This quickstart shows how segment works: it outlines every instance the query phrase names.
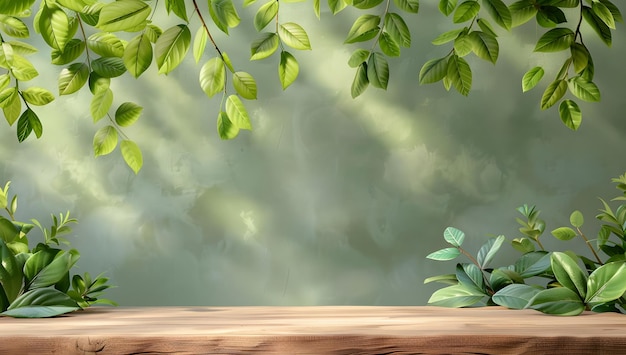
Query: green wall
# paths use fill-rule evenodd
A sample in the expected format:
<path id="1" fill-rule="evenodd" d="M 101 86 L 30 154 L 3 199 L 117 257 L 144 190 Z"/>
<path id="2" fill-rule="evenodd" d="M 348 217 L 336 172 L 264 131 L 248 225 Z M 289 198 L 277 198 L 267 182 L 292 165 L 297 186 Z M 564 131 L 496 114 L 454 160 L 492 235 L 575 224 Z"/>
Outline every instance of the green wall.
<path id="1" fill-rule="evenodd" d="M 491 235 L 504 234 L 511 239 L 517 237 L 515 208 L 525 203 L 537 205 L 548 222 L 547 230 L 566 224 L 571 210 L 580 209 L 590 223 L 600 205 L 597 197 L 614 197 L 610 178 L 626 172 L 623 144 L 626 133 L 624 84 L 626 75 L 620 64 L 626 53 L 626 32 L 620 23 L 609 50 L 590 33 L 585 39 L 595 57 L 596 81 L 603 93 L 601 104 L 582 104 L 584 119 L 580 130 L 574 133 L 561 124 L 556 109 L 539 110 L 542 86 L 522 96 L 520 80 L 525 71 L 538 63 L 549 68 L 543 85 L 554 75 L 562 58 L 552 54 L 532 54 L 532 47 L 543 30 L 530 25 L 501 36 L 501 55 L 497 66 L 471 58 L 475 84 L 468 98 L 444 90 L 441 85 L 418 86 L 417 77 L 421 65 L 430 58 L 444 55 L 450 48 L 430 46 L 430 41 L 450 26 L 426 2 L 411 23 L 414 47 L 392 61 L 391 81 L 387 92 L 371 88 L 355 101 L 349 97 L 353 71 L 346 63 L 353 47 L 341 45 L 356 13 L 343 12 L 334 18 L 326 12 L 318 22 L 308 3 L 289 4 L 281 17 L 298 21 L 309 31 L 314 51 L 296 53 L 301 65 L 300 79 L 283 93 L 276 74 L 278 58 L 251 63 L 247 59 L 254 30 L 250 24 L 253 11 L 242 11 L 243 23 L 230 37 L 217 36 L 237 67 L 252 73 L 259 83 L 259 100 L 248 104 L 254 131 L 241 133 L 234 141 L 221 141 L 215 132 L 218 99 L 208 99 L 197 84 L 199 68 L 191 58 L 170 76 L 157 76 L 155 65 L 140 81 L 127 77 L 114 81 L 115 103 L 131 100 L 146 106 L 139 123 L 126 131 L 144 150 L 144 169 L 135 177 L 117 153 L 94 160 L 90 141 L 97 127 L 90 121 L 87 90 L 76 97 L 60 97 L 51 106 L 38 109 L 44 125 L 44 139 L 17 144 L 15 129 L 4 125 L 0 132 L 0 181 L 12 180 L 12 190 L 20 196 L 19 218 L 49 221 L 49 214 L 70 210 L 80 221 L 71 240 L 81 252 L 80 271 L 105 272 L 118 287 L 107 294 L 122 305 L 226 305 L 425 304 L 435 286 L 422 284 L 426 277 L 451 271 L 454 264 L 425 261 L 425 255 L 444 246 L 442 231 L 451 225 L 467 232 L 469 249 L 474 250 Z M 59 68 L 45 67 L 37 84 L 55 92 Z"/>

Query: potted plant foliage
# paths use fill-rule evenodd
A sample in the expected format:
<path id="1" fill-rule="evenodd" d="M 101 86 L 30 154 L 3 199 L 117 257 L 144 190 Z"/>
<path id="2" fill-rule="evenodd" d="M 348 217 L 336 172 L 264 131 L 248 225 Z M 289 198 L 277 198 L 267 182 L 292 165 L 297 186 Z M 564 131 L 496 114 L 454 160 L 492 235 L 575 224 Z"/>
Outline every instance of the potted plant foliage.
<path id="1" fill-rule="evenodd" d="M 498 305 L 514 309 L 534 309 L 548 314 L 565 315 L 577 315 L 586 310 L 597 312 L 624 312 L 626 306 L 626 204 L 626 174 L 612 180 L 622 193 L 611 201 L 623 201 L 614 210 L 609 203 L 601 198 L 602 207 L 596 218 L 602 222 L 595 241 L 588 238 L 583 231 L 584 218 L 580 211 L 574 211 L 570 217 L 570 226 L 558 227 L 550 232 L 558 240 L 566 241 L 579 237 L 590 250 L 590 255 L 586 256 L 570 251 L 550 251 L 545 248 L 540 239 L 547 225 L 539 216 L 540 212 L 533 206 L 524 206 L 517 208 L 524 218 L 517 218 L 523 237 L 511 240 L 512 247 L 522 253 L 512 264 L 494 267 L 489 265 L 507 238 L 502 235 L 490 239 L 481 247 L 475 257 L 462 247 L 465 234 L 456 228 L 448 227 L 444 232 L 444 238 L 451 246 L 428 254 L 427 259 L 445 261 L 464 255 L 470 262 L 457 263 L 454 273 L 427 278 L 424 283 L 441 282 L 450 285 L 434 292 L 428 301 L 430 305 L 458 307 Z"/>
<path id="2" fill-rule="evenodd" d="M 0 208 L 6 212 L 8 218 L 0 215 L 0 315 L 16 317 L 50 317 L 82 309 L 95 304 L 117 305 L 113 301 L 106 299 L 98 299 L 99 295 L 110 286 L 106 277 L 99 276 L 92 278 L 89 273 L 71 276 L 70 272 L 80 257 L 78 250 L 69 248 L 70 242 L 62 236 L 71 233 L 70 225 L 77 222 L 68 212 L 58 216 L 52 215 L 52 224 L 47 230 L 34 218 L 31 223 L 16 221 L 15 216 L 17 205 L 17 194 L 9 199 L 8 190 L 11 182 L 7 182 L 4 189 L 0 189 Z M 27 234 L 36 226 L 43 233 L 43 240 L 31 248 Z M 64 250 L 63 245 L 68 247 Z"/>

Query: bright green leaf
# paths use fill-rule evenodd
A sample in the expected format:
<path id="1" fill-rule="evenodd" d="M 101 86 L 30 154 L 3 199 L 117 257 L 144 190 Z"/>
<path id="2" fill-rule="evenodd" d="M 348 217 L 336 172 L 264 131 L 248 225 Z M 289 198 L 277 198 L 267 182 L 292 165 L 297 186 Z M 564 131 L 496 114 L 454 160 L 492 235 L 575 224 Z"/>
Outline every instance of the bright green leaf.
<path id="1" fill-rule="evenodd" d="M 419 0 L 394 0 L 394 4 L 400 9 L 406 12 L 411 13 L 418 13 L 419 9 Z"/>
<path id="2" fill-rule="evenodd" d="M 549 314 L 568 316 L 578 315 L 584 311 L 585 306 L 577 294 L 573 291 L 564 287 L 557 287 L 555 288 L 545 289 L 536 294 L 529 303 L 528 308 L 530 308 Z"/>
<path id="3" fill-rule="evenodd" d="M 388 63 L 386 59 L 382 53 L 374 52 L 369 58 L 367 68 L 367 74 L 369 81 L 373 86 L 378 88 L 387 89 L 388 82 L 389 78 L 389 68 Z"/>
<path id="4" fill-rule="evenodd" d="M 536 45 L 534 51 L 539 52 L 554 52 L 564 50 L 570 48 L 570 47 L 574 41 L 574 32 L 568 28 L 560 28 L 555 28 L 548 31 L 541 36 Z"/>
<path id="5" fill-rule="evenodd" d="M 501 306 L 513 309 L 524 309 L 530 301 L 540 290 L 529 285 L 523 284 L 509 284 L 496 292 L 492 297 L 493 302 Z"/>
<path id="6" fill-rule="evenodd" d="M 435 45 L 441 45 L 447 43 L 456 39 L 460 34 L 465 32 L 466 30 L 467 32 L 467 27 L 462 27 L 464 28 L 460 28 L 444 32 L 434 39 L 432 42 Z"/>
<path id="7" fill-rule="evenodd" d="M 572 61 L 574 65 L 575 73 L 581 73 L 588 66 L 590 54 L 586 47 L 582 44 L 578 43 L 573 43 L 570 49 Z"/>
<path id="8" fill-rule="evenodd" d="M 542 78 L 544 74 L 544 70 L 541 66 L 536 66 L 525 73 L 522 79 L 522 86 L 523 92 L 529 91 L 537 85 Z"/>
<path id="9" fill-rule="evenodd" d="M 30 104 L 38 106 L 42 106 L 47 104 L 51 102 L 55 99 L 54 95 L 49 91 L 45 89 L 36 87 L 31 87 L 22 91 L 22 95 L 26 101 Z"/>
<path id="10" fill-rule="evenodd" d="M 295 57 L 290 53 L 286 51 L 281 51 L 281 58 L 279 64 L 279 70 L 278 68 L 279 78 L 280 82 L 283 89 L 284 90 L 293 83 L 296 79 L 299 73 L 299 65 Z"/>
<path id="11" fill-rule="evenodd" d="M 92 61 L 91 63 L 93 71 L 102 77 L 107 78 L 112 78 L 120 76 L 126 72 L 126 67 L 123 59 L 118 57 L 101 57 Z"/>
<path id="12" fill-rule="evenodd" d="M 569 100 L 563 100 L 559 106 L 559 111 L 560 117 L 563 123 L 569 128 L 575 131 L 580 127 L 582 120 L 582 114 L 580 109 L 576 102 Z"/>
<path id="13" fill-rule="evenodd" d="M 56 49 L 52 49 L 51 54 L 51 60 L 52 64 L 59 65 L 65 65 L 70 63 L 77 59 L 85 50 L 85 44 L 82 40 L 76 39 L 72 39 L 67 42 L 63 51 Z"/>
<path id="14" fill-rule="evenodd" d="M 419 83 L 424 84 L 433 83 L 441 80 L 446 76 L 448 68 L 448 57 L 443 57 L 441 58 L 431 59 L 424 64 L 421 69 L 419 75 Z"/>
<path id="15" fill-rule="evenodd" d="M 559 228 L 552 230 L 551 233 L 554 237 L 558 239 L 563 241 L 570 240 L 576 237 L 577 236 L 576 232 L 572 229 L 568 227 L 559 227 Z"/>
<path id="16" fill-rule="evenodd" d="M 146 21 L 152 10 L 149 3 L 139 0 L 124 0 L 122 1 L 116 1 L 105 4 L 100 11 L 98 23 L 97 23 L 96 27 L 105 32 L 115 32 L 132 30 L 139 31 L 141 26 L 145 26 Z"/>
<path id="17" fill-rule="evenodd" d="M 382 32 L 379 38 L 379 45 L 382 52 L 386 55 L 390 57 L 395 57 L 400 56 L 400 47 L 398 43 L 386 32 Z"/>
<path id="18" fill-rule="evenodd" d="M 278 28 L 278 33 L 280 38 L 286 45 L 291 47 L 295 49 L 304 50 L 310 50 L 311 48 L 309 38 L 305 30 L 299 25 L 295 23 L 291 22 L 281 24 Z"/>
<path id="19" fill-rule="evenodd" d="M 477 260 L 481 268 L 485 269 L 489 264 L 500 248 L 506 238 L 502 235 L 495 238 L 490 238 L 479 250 L 477 256 Z"/>
<path id="20" fill-rule="evenodd" d="M 407 48 L 411 46 L 411 34 L 407 24 L 402 17 L 398 14 L 391 12 L 385 14 L 384 27 L 393 40 L 401 46 Z"/>
<path id="21" fill-rule="evenodd" d="M 210 97 L 224 90 L 226 79 L 226 74 L 223 60 L 219 57 L 212 58 L 203 65 L 200 72 L 200 85 L 204 92 Z"/>
<path id="22" fill-rule="evenodd" d="M 257 85 L 255 79 L 249 73 L 240 71 L 233 74 L 233 85 L 238 94 L 243 98 L 250 100 L 255 100 L 257 97 Z"/>
<path id="23" fill-rule="evenodd" d="M 579 76 L 578 76 L 568 80 L 568 85 L 570 92 L 580 99 L 585 101 L 592 102 L 596 102 L 600 101 L 601 95 L 598 87 L 594 83 L 587 80 Z"/>
<path id="24" fill-rule="evenodd" d="M 452 55 L 448 61 L 447 72 L 446 77 L 450 79 L 452 84 L 458 92 L 467 97 L 471 89 L 472 79 L 472 74 L 471 69 L 469 65 L 465 59 L 456 55 Z"/>
<path id="25" fill-rule="evenodd" d="M 506 4 L 501 0 L 484 0 L 482 2 L 483 6 L 489 13 L 496 23 L 507 30 L 511 28 L 512 24 L 512 16 L 510 11 Z"/>
<path id="26" fill-rule="evenodd" d="M 579 266 L 574 259 L 565 253 L 559 252 L 553 252 L 551 256 L 551 264 L 552 270 L 558 282 L 563 286 L 577 293 L 581 299 L 585 299 L 587 288 L 587 276 Z"/>
<path id="27" fill-rule="evenodd" d="M 351 55 L 348 61 L 348 65 L 353 68 L 357 67 L 367 60 L 370 54 L 370 51 L 363 49 L 358 48 Z"/>
<path id="28" fill-rule="evenodd" d="M 143 163 L 143 158 L 142 153 L 139 147 L 135 142 L 128 140 L 121 140 L 120 147 L 122 156 L 128 167 L 132 169 L 135 174 L 139 172 L 142 167 Z"/>
<path id="29" fill-rule="evenodd" d="M 264 32 L 251 44 L 251 55 L 250 60 L 258 60 L 266 58 L 270 56 L 278 49 L 279 43 L 279 38 L 276 33 Z"/>
<path id="30" fill-rule="evenodd" d="M 87 42 L 87 47 L 97 54 L 104 57 L 121 57 L 124 53 L 124 46 L 121 40 L 114 34 L 106 32 L 99 32 L 95 33 L 88 37 Z"/>
<path id="31" fill-rule="evenodd" d="M 598 1 L 592 1 L 591 11 L 607 26 L 612 29 L 615 29 L 615 20 L 612 13 L 607 6 L 602 3 Z"/>
<path id="32" fill-rule="evenodd" d="M 428 259 L 439 261 L 445 261 L 452 260 L 459 256 L 461 254 L 459 249 L 458 248 L 454 248 L 450 247 L 452 248 L 444 248 L 431 253 L 426 256 L 427 260 Z"/>
<path id="33" fill-rule="evenodd" d="M 117 145 L 118 141 L 118 134 L 116 130 L 113 126 L 108 125 L 99 129 L 94 136 L 93 145 L 94 153 L 96 157 L 103 155 L 107 155 L 113 151 Z"/>
<path id="34" fill-rule="evenodd" d="M 13 58 L 13 63 L 11 67 L 12 75 L 17 79 L 21 81 L 27 81 L 31 80 L 39 75 L 38 71 L 36 69 L 32 63 L 28 60 L 20 55 L 14 53 Z"/>
<path id="35" fill-rule="evenodd" d="M 358 67 L 353 80 L 351 87 L 351 95 L 353 99 L 359 96 L 368 88 L 369 82 L 367 71 L 367 62 L 362 62 Z"/>
<path id="36" fill-rule="evenodd" d="M 144 33 L 136 36 L 128 43 L 124 51 L 123 60 L 124 65 L 133 77 L 137 78 L 149 68 L 152 62 L 153 54 L 153 50 L 149 36 Z"/>
<path id="37" fill-rule="evenodd" d="M 238 96 L 234 95 L 230 95 L 227 99 L 225 104 L 226 112 L 227 116 L 236 127 L 240 129 L 246 129 L 251 130 L 252 128 L 248 114 L 243 103 Z"/>
<path id="38" fill-rule="evenodd" d="M 473 305 L 484 299 L 485 295 L 477 289 L 464 287 L 463 285 L 453 285 L 438 290 L 434 292 L 428 301 L 428 305 L 448 307 L 465 307 Z"/>
<path id="39" fill-rule="evenodd" d="M 440 0 L 438 6 L 440 12 L 446 16 L 448 16 L 453 12 L 456 7 L 457 3 L 457 0 Z"/>
<path id="40" fill-rule="evenodd" d="M 626 290 L 626 282 L 623 281 L 626 277 L 626 263 L 622 262 L 612 262 L 601 266 L 592 272 L 588 279 L 587 286 L 587 294 L 585 300 L 586 303 L 592 304 L 609 302 L 617 299 L 623 295 Z"/>
<path id="41" fill-rule="evenodd" d="M 170 72 L 180 64 L 189 50 L 191 42 L 191 34 L 189 28 L 185 25 L 179 24 L 168 29 L 160 36 L 155 45 L 155 55 L 157 66 L 159 70 L 159 74 L 166 74 Z"/>
<path id="42" fill-rule="evenodd" d="M 113 102 L 113 91 L 109 88 L 105 89 L 107 90 L 102 90 L 95 93 L 92 98 L 90 106 L 90 112 L 94 122 L 96 122 L 106 116 Z"/>
<path id="43" fill-rule="evenodd" d="M 226 140 L 232 139 L 236 137 L 239 132 L 239 128 L 232 123 L 225 112 L 219 112 L 217 122 L 217 127 L 218 133 L 221 139 Z"/>
<path id="44" fill-rule="evenodd" d="M 192 51 L 193 51 L 194 58 L 197 64 L 199 62 L 205 50 L 208 39 L 208 34 L 206 30 L 203 26 L 200 26 L 197 31 L 194 40 L 193 47 Z"/>
<path id="45" fill-rule="evenodd" d="M 353 24 L 344 43 L 351 43 L 362 42 L 367 41 L 373 38 L 379 33 L 380 29 L 379 25 L 381 21 L 380 16 L 368 14 L 364 14 L 357 18 Z"/>
<path id="46" fill-rule="evenodd" d="M 68 95 L 73 93 L 77 91 L 84 86 L 87 81 L 89 77 L 89 70 L 88 66 L 84 63 L 74 63 L 69 66 L 61 71 L 59 75 L 58 81 L 59 95 Z"/>
<path id="47" fill-rule="evenodd" d="M 123 102 L 117 109 L 115 113 L 115 123 L 122 127 L 127 127 L 132 125 L 138 120 L 141 115 L 144 108 L 132 102 Z"/>
<path id="48" fill-rule="evenodd" d="M 499 45 L 496 37 L 488 33 L 480 31 L 474 31 L 469 34 L 468 38 L 471 42 L 472 46 L 472 51 L 479 57 L 485 60 L 495 64 L 497 60 L 499 53 Z"/>
<path id="49" fill-rule="evenodd" d="M 461 3 L 456 9 L 453 16 L 453 23 L 460 23 L 468 21 L 472 19 L 477 16 L 480 9 L 480 2 L 472 0 L 468 0 Z"/>
<path id="50" fill-rule="evenodd" d="M 278 14 L 279 2 L 276 0 L 270 0 L 262 5 L 257 11 L 254 18 L 254 26 L 258 33 L 265 28 Z"/>
<path id="51" fill-rule="evenodd" d="M 563 97 L 567 90 L 568 85 L 566 80 L 558 79 L 549 84 L 543 94 L 541 101 L 541 109 L 544 110 L 549 108 L 557 102 Z"/>

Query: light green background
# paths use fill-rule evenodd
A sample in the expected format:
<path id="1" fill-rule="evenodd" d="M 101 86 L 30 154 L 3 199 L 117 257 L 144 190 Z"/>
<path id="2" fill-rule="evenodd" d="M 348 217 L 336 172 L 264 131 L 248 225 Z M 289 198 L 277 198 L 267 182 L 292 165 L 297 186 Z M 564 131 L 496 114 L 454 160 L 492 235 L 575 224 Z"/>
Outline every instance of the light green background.
<path id="1" fill-rule="evenodd" d="M 281 5 L 281 21 L 298 21 L 309 33 L 314 51 L 295 53 L 302 70 L 297 82 L 283 93 L 277 78 L 277 56 L 262 62 L 248 62 L 249 46 L 255 35 L 251 24 L 256 5 L 241 12 L 243 23 L 227 37 L 214 31 L 221 48 L 229 53 L 237 69 L 253 73 L 259 84 L 259 100 L 247 103 L 255 131 L 242 133 L 233 141 L 220 141 L 215 128 L 219 98 L 208 99 L 198 85 L 199 66 L 190 58 L 170 76 L 157 76 L 154 64 L 140 81 L 126 77 L 114 80 L 115 105 L 132 100 L 146 107 L 141 120 L 125 132 L 143 148 L 145 164 L 137 177 L 124 165 L 118 150 L 108 157 L 93 158 L 91 138 L 99 126 L 91 123 L 88 90 L 74 97 L 61 97 L 48 107 L 36 108 L 44 123 L 44 139 L 17 144 L 14 126 L 0 129 L 0 179 L 13 181 L 11 190 L 20 196 L 18 219 L 36 218 L 48 224 L 49 214 L 70 211 L 79 219 L 72 242 L 81 252 L 80 271 L 105 272 L 118 287 L 107 294 L 122 305 L 324 305 L 329 304 L 424 305 L 435 286 L 422 284 L 425 277 L 453 271 L 453 264 L 424 260 L 428 253 L 444 246 L 442 231 L 449 225 L 466 231 L 468 249 L 474 251 L 491 235 L 504 234 L 510 239 L 518 237 L 515 208 L 523 204 L 537 204 L 550 229 L 567 224 L 570 211 L 580 209 L 590 225 L 599 206 L 598 196 L 612 198 L 616 192 L 609 179 L 625 172 L 623 141 L 626 133 L 624 84 L 626 80 L 622 59 L 626 54 L 626 31 L 621 23 L 609 50 L 590 32 L 584 37 L 596 61 L 596 81 L 603 95 L 601 104 L 581 104 L 585 121 L 577 133 L 562 126 L 556 109 L 541 111 L 538 104 L 544 86 L 553 78 L 564 57 L 554 54 L 532 54 L 534 43 L 545 30 L 529 25 L 508 34 L 502 31 L 500 60 L 496 66 L 470 57 L 474 75 L 473 90 L 467 98 L 436 85 L 418 86 L 418 71 L 427 59 L 445 55 L 450 47 L 433 47 L 429 41 L 452 26 L 426 1 L 417 16 L 407 15 L 415 45 L 398 59 L 391 59 L 391 81 L 387 92 L 372 88 L 354 101 L 349 94 L 354 71 L 345 64 L 354 47 L 341 44 L 358 12 L 345 11 L 334 17 L 323 11 L 321 23 L 314 17 L 310 2 Z M 42 73 L 34 83 L 56 92 L 56 78 L 60 69 L 49 65 L 47 52 L 34 60 Z M 539 88 L 522 95 L 520 81 L 522 74 L 534 65 L 544 65 L 548 73 Z M 576 248 L 573 241 L 559 247 Z M 596 236 L 591 225 L 586 232 Z M 516 256 L 507 245 L 507 255 Z"/>

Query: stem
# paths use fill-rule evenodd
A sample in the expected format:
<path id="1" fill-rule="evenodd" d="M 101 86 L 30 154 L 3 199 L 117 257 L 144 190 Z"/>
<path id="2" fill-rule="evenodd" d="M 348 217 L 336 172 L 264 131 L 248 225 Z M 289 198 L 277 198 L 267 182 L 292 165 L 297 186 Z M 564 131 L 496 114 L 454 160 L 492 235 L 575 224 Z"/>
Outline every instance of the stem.
<path id="1" fill-rule="evenodd" d="M 541 242 L 540 241 L 538 237 L 537 239 L 535 239 L 536 242 L 543 252 L 544 250 L 545 252 L 545 249 Z"/>
<path id="2" fill-rule="evenodd" d="M 468 258 L 469 258 L 471 262 L 477 266 L 481 271 L 481 272 L 485 285 L 487 288 L 489 294 L 492 295 L 495 293 L 491 287 L 489 286 L 491 286 L 484 271 L 476 259 L 470 254 L 462 248 L 461 247 L 457 247 L 460 252 Z"/>
<path id="3" fill-rule="evenodd" d="M 208 35 L 209 39 L 213 45 L 219 56 L 223 59 L 223 56 L 221 51 L 218 47 L 203 17 L 197 4 L 197 0 L 192 0 L 195 10 L 195 11 L 198 15 L 203 27 Z"/>
<path id="4" fill-rule="evenodd" d="M 605 264 L 603 263 L 593 247 L 592 247 L 591 243 L 580 229 L 580 228 L 577 227 L 577 230 L 579 234 L 584 240 L 587 245 L 592 252 L 594 256 L 600 265 L 601 265 Z"/>

